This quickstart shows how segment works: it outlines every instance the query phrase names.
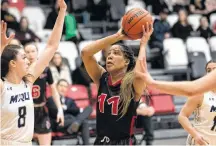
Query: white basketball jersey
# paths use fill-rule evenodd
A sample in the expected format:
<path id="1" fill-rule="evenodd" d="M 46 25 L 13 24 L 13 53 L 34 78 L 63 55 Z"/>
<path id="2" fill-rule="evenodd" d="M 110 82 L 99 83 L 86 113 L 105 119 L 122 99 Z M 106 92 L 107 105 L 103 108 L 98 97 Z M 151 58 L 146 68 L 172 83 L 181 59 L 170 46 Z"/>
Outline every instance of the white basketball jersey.
<path id="1" fill-rule="evenodd" d="M 1 95 L 1 128 L 0 135 L 2 140 L 17 141 L 15 142 L 26 143 L 31 142 L 33 136 L 34 124 L 34 111 L 33 102 L 31 94 L 31 87 L 23 81 L 19 84 L 13 84 L 6 81 L 5 80 L 3 87 L 3 89 Z"/>
<path id="2" fill-rule="evenodd" d="M 193 126 L 200 132 L 206 135 L 216 136 L 216 93 L 210 92 L 208 92 L 204 94 L 204 96 L 202 104 L 199 108 L 197 108 L 195 112 L 195 116 Z M 216 140 L 216 137 L 215 138 Z"/>

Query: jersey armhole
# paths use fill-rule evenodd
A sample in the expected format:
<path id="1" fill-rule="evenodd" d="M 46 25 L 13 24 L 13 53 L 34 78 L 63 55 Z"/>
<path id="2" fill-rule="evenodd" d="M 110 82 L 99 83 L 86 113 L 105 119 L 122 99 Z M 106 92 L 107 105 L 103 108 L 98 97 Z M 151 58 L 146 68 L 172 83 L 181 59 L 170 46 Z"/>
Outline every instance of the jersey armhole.
<path id="1" fill-rule="evenodd" d="M 201 104 L 199 104 L 197 108 L 202 108 L 204 105 L 205 100 L 204 102 L 205 98 L 204 93 L 202 97 L 200 95 L 200 98 L 202 98 Z"/>

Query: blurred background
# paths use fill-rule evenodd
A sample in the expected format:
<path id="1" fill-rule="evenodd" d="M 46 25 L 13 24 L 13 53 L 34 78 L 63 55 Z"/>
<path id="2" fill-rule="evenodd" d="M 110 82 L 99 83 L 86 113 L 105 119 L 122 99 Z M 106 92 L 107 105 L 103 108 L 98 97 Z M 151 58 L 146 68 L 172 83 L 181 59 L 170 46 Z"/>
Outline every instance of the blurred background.
<path id="1" fill-rule="evenodd" d="M 93 143 L 95 136 L 95 127 L 97 88 L 92 82 L 85 69 L 80 56 L 80 51 L 90 42 L 115 33 L 121 27 L 121 17 L 130 9 L 139 7 L 146 9 L 151 12 L 154 19 L 154 31 L 147 47 L 147 55 L 148 67 L 151 74 L 156 80 L 176 81 L 197 79 L 205 74 L 205 64 L 212 59 L 216 59 L 216 0 L 66 0 L 68 7 L 67 14 L 65 18 L 63 34 L 58 51 L 53 58 L 50 64 L 50 67 L 55 83 L 60 79 L 65 79 L 69 84 L 66 93 L 67 97 L 74 100 L 78 108 L 83 109 L 88 106 L 92 107 L 93 111 L 87 120 L 90 137 L 90 144 Z M 8 23 L 8 34 L 16 32 L 16 39 L 12 40 L 11 44 L 17 44 L 25 46 L 28 42 L 36 42 L 40 53 L 44 49 L 53 27 L 58 14 L 58 7 L 55 0 L 1 0 L 1 19 Z M 137 122 L 135 130 L 139 144 L 172 145 L 184 145 L 187 134 L 181 127 L 177 120 L 177 116 L 186 99 L 164 94 L 154 89 L 149 89 L 149 94 L 151 95 L 150 104 L 155 110 L 155 114 L 151 117 L 145 117 L 139 116 Z M 63 145 L 85 144 L 82 140 L 82 131 L 70 134 L 66 132 L 61 132 L 54 128 L 52 135 L 52 144 Z M 131 41 L 130 40 L 121 42 L 133 48 L 135 55 L 138 56 L 139 44 L 139 40 Z M 98 62 L 105 67 L 106 49 L 102 52 L 98 52 L 95 56 Z M 47 85 L 47 98 L 51 96 L 50 87 Z M 142 99 L 145 100 L 145 95 Z M 34 144 L 38 143 L 35 140 Z"/>

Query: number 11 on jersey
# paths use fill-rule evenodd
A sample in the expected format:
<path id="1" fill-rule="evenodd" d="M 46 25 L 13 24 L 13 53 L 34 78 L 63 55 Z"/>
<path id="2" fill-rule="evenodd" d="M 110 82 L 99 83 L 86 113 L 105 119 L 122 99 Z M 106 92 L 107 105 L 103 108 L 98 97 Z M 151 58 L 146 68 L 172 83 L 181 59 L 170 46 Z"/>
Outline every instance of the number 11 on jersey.
<path id="1" fill-rule="evenodd" d="M 118 115 L 118 108 L 119 100 L 120 100 L 119 96 L 114 96 L 110 98 L 107 100 L 107 102 L 110 106 L 111 103 L 112 105 L 111 109 L 112 115 Z M 104 105 L 107 95 L 106 94 L 102 94 L 98 97 L 99 107 L 99 111 L 102 113 L 104 113 Z"/>

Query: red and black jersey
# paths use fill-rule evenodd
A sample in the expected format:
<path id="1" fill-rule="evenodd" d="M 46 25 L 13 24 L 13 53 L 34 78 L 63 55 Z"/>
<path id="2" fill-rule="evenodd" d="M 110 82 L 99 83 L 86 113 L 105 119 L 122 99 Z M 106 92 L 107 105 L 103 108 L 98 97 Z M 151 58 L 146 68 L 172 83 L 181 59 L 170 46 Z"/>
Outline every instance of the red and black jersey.
<path id="1" fill-rule="evenodd" d="M 53 82 L 53 79 L 50 69 L 47 67 L 43 72 L 37 79 L 34 83 L 32 89 L 32 94 L 33 100 L 35 104 L 39 104 L 43 102 L 46 102 L 46 88 L 47 82 L 49 85 L 53 84 L 54 80 Z"/>
<path id="2" fill-rule="evenodd" d="M 98 92 L 97 103 L 97 117 L 96 122 L 97 122 L 96 126 L 97 130 L 97 136 L 100 137 L 106 136 L 110 138 L 111 139 L 122 139 L 130 137 L 133 133 L 134 122 L 136 114 L 136 109 L 138 105 L 138 102 L 136 102 L 132 99 L 129 106 L 126 114 L 122 117 L 121 116 L 120 105 L 121 107 L 120 98 L 120 91 L 121 81 L 117 82 L 116 84 L 112 85 L 111 80 L 111 78 L 108 72 L 105 72 L 102 76 L 100 80 L 100 84 Z"/>

